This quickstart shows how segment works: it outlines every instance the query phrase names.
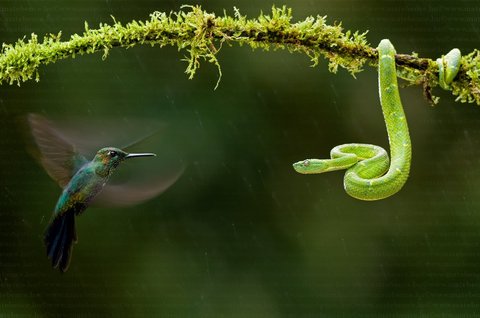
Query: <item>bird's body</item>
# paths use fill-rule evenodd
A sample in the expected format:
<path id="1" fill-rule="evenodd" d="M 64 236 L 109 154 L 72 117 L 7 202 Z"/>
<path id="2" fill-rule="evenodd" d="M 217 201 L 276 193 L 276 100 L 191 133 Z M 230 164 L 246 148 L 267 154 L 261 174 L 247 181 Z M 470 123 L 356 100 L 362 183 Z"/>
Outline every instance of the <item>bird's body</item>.
<path id="1" fill-rule="evenodd" d="M 83 161 L 84 162 L 73 175 L 63 191 L 57 202 L 52 219 L 45 233 L 44 240 L 47 250 L 47 256 L 51 259 L 53 267 L 58 267 L 63 271 L 67 270 L 70 260 L 72 247 L 77 238 L 75 226 L 75 216 L 83 212 L 103 189 L 112 173 L 122 161 L 133 157 L 156 156 L 153 153 L 129 154 L 117 148 L 107 147 L 99 150 L 93 160 L 89 162 L 79 157 L 76 158 L 77 166 Z"/>
<path id="2" fill-rule="evenodd" d="M 85 211 L 93 201 L 102 201 L 108 205 L 120 206 L 130 205 L 144 201 L 157 195 L 169 187 L 179 176 L 183 170 L 177 172 L 165 180 L 156 181 L 147 185 L 109 185 L 108 180 L 117 167 L 125 160 L 136 157 L 156 156 L 152 153 L 128 153 L 118 148 L 108 147 L 98 150 L 91 162 L 78 152 L 73 144 L 69 141 L 44 118 L 38 115 L 30 114 L 28 118 L 32 134 L 40 152 L 38 159 L 49 175 L 60 184 L 63 190 L 54 209 L 53 215 L 45 232 L 44 239 L 48 257 L 51 261 L 54 268 L 58 268 L 63 272 L 67 270 L 69 265 L 73 243 L 77 241 L 77 235 L 75 227 L 75 217 Z"/>
<path id="3" fill-rule="evenodd" d="M 93 162 L 89 162 L 76 173 L 63 191 L 57 202 L 54 212 L 54 215 L 59 215 L 70 210 L 77 204 L 81 204 L 88 206 L 95 197 L 103 188 L 108 180 L 108 176 L 104 177 L 97 174 Z M 76 210 L 77 214 L 83 212 Z"/>
<path id="4" fill-rule="evenodd" d="M 59 199 L 55 208 L 54 214 L 58 215 L 70 210 L 76 205 L 81 204 L 88 206 L 95 197 L 104 187 L 113 171 L 124 158 L 127 158 L 128 154 L 117 148 L 109 147 L 100 150 L 92 161 L 77 158 L 77 167 L 80 162 L 80 166 L 68 183 Z M 110 158 L 109 152 L 119 156 L 123 156 L 123 159 L 115 158 Z M 155 154 L 142 154 L 146 156 L 152 156 Z M 83 212 L 77 210 L 77 214 Z"/>

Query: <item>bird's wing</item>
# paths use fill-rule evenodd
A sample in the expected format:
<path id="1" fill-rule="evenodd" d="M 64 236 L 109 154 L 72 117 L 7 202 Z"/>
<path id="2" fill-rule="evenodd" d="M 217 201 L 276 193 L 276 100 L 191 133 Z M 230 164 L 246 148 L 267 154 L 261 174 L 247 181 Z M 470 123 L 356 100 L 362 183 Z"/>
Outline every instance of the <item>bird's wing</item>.
<path id="1" fill-rule="evenodd" d="M 66 186 L 72 177 L 84 164 L 88 162 L 87 159 L 76 151 L 74 146 L 52 125 L 52 123 L 42 116 L 37 114 L 29 114 L 27 117 L 31 132 L 38 149 L 36 156 L 41 164 L 52 178 L 59 183 L 62 188 Z"/>
<path id="2" fill-rule="evenodd" d="M 115 207 L 124 206 L 131 206 L 148 200 L 160 194 L 166 190 L 177 181 L 184 171 L 183 165 L 182 167 L 161 178 L 159 177 L 155 180 L 139 182 L 130 182 L 119 184 L 107 184 L 102 191 L 98 194 L 93 203 L 96 205 Z"/>
<path id="3" fill-rule="evenodd" d="M 157 128 L 156 129 L 149 132 L 145 134 L 139 138 L 130 142 L 127 144 L 122 145 L 121 149 L 125 151 L 130 152 L 130 149 L 146 141 L 157 134 L 160 130 L 161 129 Z"/>
<path id="4" fill-rule="evenodd" d="M 148 141 L 151 137 L 155 143 L 161 135 L 160 133 L 164 130 L 166 125 L 156 120 L 141 118 L 114 118 L 110 117 L 104 118 L 77 118 L 73 117 L 65 118 L 55 123 L 55 128 L 62 133 L 62 136 L 73 143 L 77 152 L 87 156 L 94 155 L 99 149 L 109 146 L 120 148 L 128 152 L 136 152 L 134 148 L 139 144 Z M 137 138 L 134 136 L 142 136 L 141 138 Z"/>

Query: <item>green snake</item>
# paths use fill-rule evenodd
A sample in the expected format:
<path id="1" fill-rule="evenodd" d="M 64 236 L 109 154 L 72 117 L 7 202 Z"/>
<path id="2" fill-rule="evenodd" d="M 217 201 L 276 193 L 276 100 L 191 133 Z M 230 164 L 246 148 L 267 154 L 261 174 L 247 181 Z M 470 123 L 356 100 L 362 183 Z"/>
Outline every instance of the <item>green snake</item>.
<path id="1" fill-rule="evenodd" d="M 450 52 L 438 59 L 436 61 L 439 68 L 439 84 L 442 88 L 446 90 L 450 89 L 450 85 L 457 74 L 460 68 L 461 54 L 460 50 L 454 47 Z"/>
<path id="2" fill-rule="evenodd" d="M 330 151 L 331 159 L 306 159 L 293 164 L 294 169 L 298 172 L 304 174 L 315 174 L 332 171 L 347 169 L 344 179 L 344 188 L 349 195 L 357 199 L 369 201 L 384 199 L 398 192 L 404 186 L 409 174 L 412 154 L 411 143 L 407 122 L 399 94 L 396 71 L 395 56 L 395 50 L 389 39 L 383 39 L 377 47 L 378 56 L 379 92 L 381 105 L 388 135 L 391 154 L 391 162 L 386 150 L 376 145 L 353 143 L 336 146 Z M 460 63 L 460 52 L 457 48 L 436 61 L 439 68 L 439 85 L 446 90 L 458 72 Z"/>

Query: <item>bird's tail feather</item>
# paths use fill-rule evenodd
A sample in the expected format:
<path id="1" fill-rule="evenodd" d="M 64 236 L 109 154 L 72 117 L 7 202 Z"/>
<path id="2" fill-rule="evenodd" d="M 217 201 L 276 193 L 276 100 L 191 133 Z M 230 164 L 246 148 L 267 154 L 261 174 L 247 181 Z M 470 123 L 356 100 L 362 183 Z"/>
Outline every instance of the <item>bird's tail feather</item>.
<path id="1" fill-rule="evenodd" d="M 77 241 L 77 238 L 75 226 L 75 214 L 73 211 L 69 211 L 53 219 L 45 232 L 44 241 L 46 246 L 48 259 L 50 259 L 54 268 L 59 268 L 63 273 L 67 270 L 70 262 L 72 247 L 73 249 L 73 243 Z"/>

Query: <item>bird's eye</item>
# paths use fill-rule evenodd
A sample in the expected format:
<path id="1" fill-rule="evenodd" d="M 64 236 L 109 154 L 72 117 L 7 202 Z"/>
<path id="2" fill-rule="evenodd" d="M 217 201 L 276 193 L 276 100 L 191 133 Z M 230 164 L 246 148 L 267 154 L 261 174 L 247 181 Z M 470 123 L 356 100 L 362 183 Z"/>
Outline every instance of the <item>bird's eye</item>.
<path id="1" fill-rule="evenodd" d="M 108 154 L 110 157 L 114 157 L 118 154 L 114 151 L 109 151 Z"/>

